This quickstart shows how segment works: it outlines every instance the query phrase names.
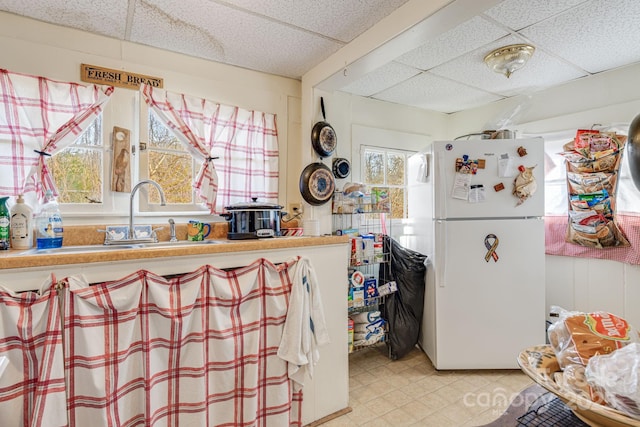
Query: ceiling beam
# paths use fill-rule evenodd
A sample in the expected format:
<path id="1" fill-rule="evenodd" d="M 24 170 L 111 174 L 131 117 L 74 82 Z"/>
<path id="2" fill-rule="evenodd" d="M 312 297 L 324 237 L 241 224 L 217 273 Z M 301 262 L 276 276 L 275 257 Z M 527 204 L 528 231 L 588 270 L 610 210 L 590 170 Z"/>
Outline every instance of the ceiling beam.
<path id="1" fill-rule="evenodd" d="M 385 64 L 433 39 L 501 2 L 500 0 L 410 0 L 409 1 L 305 74 L 302 78 L 303 85 L 318 88 L 329 92 L 340 89 Z"/>

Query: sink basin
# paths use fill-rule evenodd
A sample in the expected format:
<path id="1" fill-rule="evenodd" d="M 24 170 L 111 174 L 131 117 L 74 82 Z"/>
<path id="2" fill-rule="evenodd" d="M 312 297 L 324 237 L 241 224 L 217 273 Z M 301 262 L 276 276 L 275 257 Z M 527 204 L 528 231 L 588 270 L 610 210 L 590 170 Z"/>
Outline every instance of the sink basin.
<path id="1" fill-rule="evenodd" d="M 214 244 L 221 244 L 227 242 L 223 240 L 210 240 L 196 241 L 188 241 L 184 240 L 175 242 L 168 242 L 166 241 L 162 242 L 150 243 L 143 243 L 134 245 L 135 247 L 140 248 L 170 248 L 179 247 L 196 246 Z"/>
<path id="2" fill-rule="evenodd" d="M 84 253 L 101 252 L 117 250 L 125 250 L 151 248 L 169 248 L 227 243 L 223 240 L 205 240 L 203 241 L 189 241 L 167 242 L 145 243 L 120 244 L 114 245 L 95 245 L 73 246 L 63 246 L 59 248 L 39 249 L 31 249 L 18 253 L 21 255 L 40 255 L 63 254 L 77 254 Z"/>
<path id="3" fill-rule="evenodd" d="M 140 245 L 120 245 L 116 246 L 94 245 L 86 245 L 82 246 L 63 246 L 59 248 L 36 249 L 32 249 L 22 252 L 21 255 L 35 255 L 58 254 L 70 254 L 81 253 L 98 252 L 114 250 L 119 250 L 130 249 L 138 247 Z"/>

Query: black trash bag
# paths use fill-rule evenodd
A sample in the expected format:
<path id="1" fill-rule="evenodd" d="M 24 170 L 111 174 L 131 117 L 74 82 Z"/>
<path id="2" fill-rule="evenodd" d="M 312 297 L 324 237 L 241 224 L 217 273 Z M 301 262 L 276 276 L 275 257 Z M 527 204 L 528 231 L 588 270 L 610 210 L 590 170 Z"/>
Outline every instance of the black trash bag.
<path id="1" fill-rule="evenodd" d="M 390 348 L 390 359 L 398 360 L 412 351 L 418 342 L 424 309 L 425 279 L 426 267 L 425 263 L 427 256 L 403 247 L 396 240 L 384 235 L 383 245 L 384 251 L 391 261 L 384 263 L 380 266 L 378 283 L 382 284 L 392 281 L 396 282 L 398 290 L 387 296 L 385 303 L 381 308 L 382 317 L 388 321 L 388 337 L 387 341 Z"/>

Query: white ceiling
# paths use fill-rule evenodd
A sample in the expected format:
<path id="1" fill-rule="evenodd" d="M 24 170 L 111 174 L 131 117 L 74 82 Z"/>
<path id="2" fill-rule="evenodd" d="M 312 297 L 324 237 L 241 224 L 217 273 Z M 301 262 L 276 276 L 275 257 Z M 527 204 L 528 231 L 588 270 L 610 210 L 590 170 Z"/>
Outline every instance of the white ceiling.
<path id="1" fill-rule="evenodd" d="M 640 62 L 640 0 L 498 0 L 483 2 L 490 5 L 478 14 L 463 19 L 444 31 L 424 37 L 415 45 L 399 51 L 382 65 L 362 71 L 335 89 L 362 96 L 447 113 L 478 107 L 497 100 L 520 94 L 527 94 L 585 76 Z M 60 25 L 241 67 L 297 79 L 361 35 L 399 8 L 406 7 L 409 0 L 46 0 L 38 1 L 0 0 L 0 10 Z M 481 61 L 492 49 L 514 43 L 530 43 L 537 48 L 528 64 L 509 78 L 492 72 Z M 450 16 L 455 7 L 464 7 L 474 0 L 453 0 L 434 15 Z"/>

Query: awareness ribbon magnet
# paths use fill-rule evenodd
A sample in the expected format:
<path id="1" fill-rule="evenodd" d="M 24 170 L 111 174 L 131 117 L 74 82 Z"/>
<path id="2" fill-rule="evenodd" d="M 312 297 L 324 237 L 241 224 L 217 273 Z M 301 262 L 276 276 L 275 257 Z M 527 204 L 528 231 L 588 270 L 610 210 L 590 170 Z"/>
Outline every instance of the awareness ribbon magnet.
<path id="1" fill-rule="evenodd" d="M 490 258 L 494 258 L 494 262 L 498 261 L 499 257 L 496 251 L 497 247 L 499 243 L 499 240 L 495 234 L 489 234 L 485 237 L 484 242 L 485 246 L 488 250 L 485 256 L 485 262 L 489 262 Z M 493 242 L 490 242 L 490 239 L 493 239 Z"/>

